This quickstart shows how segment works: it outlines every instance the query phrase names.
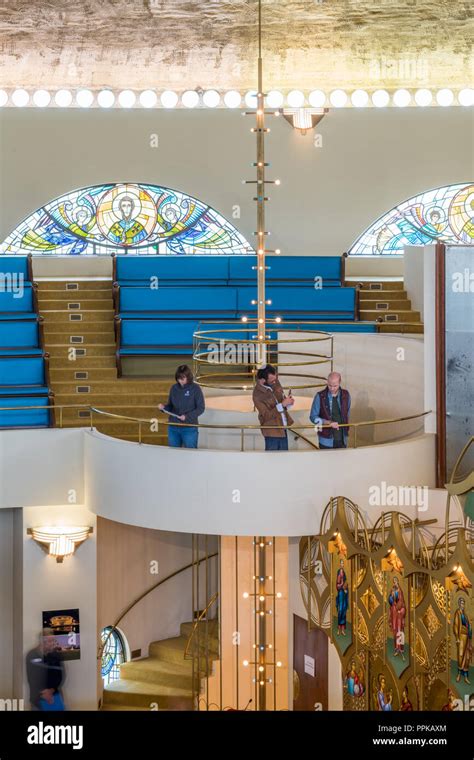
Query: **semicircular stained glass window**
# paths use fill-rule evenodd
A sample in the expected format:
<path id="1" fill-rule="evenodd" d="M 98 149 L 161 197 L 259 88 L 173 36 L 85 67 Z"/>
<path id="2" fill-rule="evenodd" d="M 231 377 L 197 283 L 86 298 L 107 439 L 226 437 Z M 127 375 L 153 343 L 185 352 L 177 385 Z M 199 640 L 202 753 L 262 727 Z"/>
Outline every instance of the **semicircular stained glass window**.
<path id="1" fill-rule="evenodd" d="M 355 242 L 348 251 L 348 255 L 394 255 L 403 253 L 403 247 L 410 245 L 424 245 L 439 241 L 448 244 L 455 244 L 467 245 L 474 244 L 474 184 L 470 183 L 450 185 L 427 191 L 412 197 L 391 209 L 370 226 Z"/>
<path id="2" fill-rule="evenodd" d="M 6 239 L 0 246 L 0 254 L 60 254 L 65 255 L 125 253 L 155 254 L 239 254 L 254 253 L 252 247 L 235 227 L 218 212 L 199 200 L 176 190 L 149 184 L 118 183 L 83 188 L 57 198 L 28 216 Z"/>

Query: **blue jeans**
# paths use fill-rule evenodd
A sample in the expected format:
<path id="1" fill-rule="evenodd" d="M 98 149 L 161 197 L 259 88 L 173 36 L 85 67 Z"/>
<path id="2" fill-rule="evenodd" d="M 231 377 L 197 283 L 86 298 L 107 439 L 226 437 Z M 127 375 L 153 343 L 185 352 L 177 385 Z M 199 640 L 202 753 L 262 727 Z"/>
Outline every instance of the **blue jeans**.
<path id="1" fill-rule="evenodd" d="M 171 447 L 198 448 L 198 429 L 193 427 L 183 427 L 176 425 L 170 425 L 168 429 L 168 445 Z"/>
<path id="2" fill-rule="evenodd" d="M 288 441 L 287 432 L 285 431 L 284 437 L 269 436 L 265 436 L 265 451 L 288 451 Z"/>

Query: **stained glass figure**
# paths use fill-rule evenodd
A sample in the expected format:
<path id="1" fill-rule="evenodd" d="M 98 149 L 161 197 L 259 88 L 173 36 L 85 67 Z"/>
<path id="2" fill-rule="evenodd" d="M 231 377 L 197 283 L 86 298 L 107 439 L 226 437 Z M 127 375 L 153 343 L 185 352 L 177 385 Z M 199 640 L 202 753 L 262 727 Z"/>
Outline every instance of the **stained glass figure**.
<path id="1" fill-rule="evenodd" d="M 377 255 L 386 254 L 391 255 L 403 253 L 403 247 L 410 245 L 425 245 L 438 241 L 450 244 L 474 245 L 474 184 L 463 183 L 445 186 L 419 194 L 396 206 L 373 223 L 355 242 L 348 251 L 349 255 Z"/>
<path id="2" fill-rule="evenodd" d="M 52 201 L 29 216 L 12 232 L 0 246 L 0 254 L 42 254 L 85 255 L 118 253 L 163 254 L 253 254 L 253 249 L 238 230 L 218 212 L 197 199 L 175 190 L 155 185 L 117 183 L 80 189 Z"/>

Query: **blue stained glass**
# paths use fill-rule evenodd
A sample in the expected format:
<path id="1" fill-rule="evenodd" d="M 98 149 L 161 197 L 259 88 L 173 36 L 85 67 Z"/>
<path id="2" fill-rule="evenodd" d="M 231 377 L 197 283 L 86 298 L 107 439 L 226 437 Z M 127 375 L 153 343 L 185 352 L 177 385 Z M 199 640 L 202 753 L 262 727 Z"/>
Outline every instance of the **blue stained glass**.
<path id="1" fill-rule="evenodd" d="M 6 239 L 0 246 L 0 254 L 52 254 L 81 255 L 120 253 L 207 254 L 254 254 L 252 247 L 235 227 L 218 212 L 198 199 L 175 190 L 155 185 L 126 183 L 118 183 L 79 189 L 52 201 L 26 218 Z"/>
<path id="2" fill-rule="evenodd" d="M 358 238 L 348 251 L 349 255 L 390 255 L 403 253 L 403 248 L 408 245 L 424 245 L 439 241 L 449 244 L 474 245 L 474 183 L 463 183 L 441 187 L 416 195 L 393 208 L 374 223 Z"/>

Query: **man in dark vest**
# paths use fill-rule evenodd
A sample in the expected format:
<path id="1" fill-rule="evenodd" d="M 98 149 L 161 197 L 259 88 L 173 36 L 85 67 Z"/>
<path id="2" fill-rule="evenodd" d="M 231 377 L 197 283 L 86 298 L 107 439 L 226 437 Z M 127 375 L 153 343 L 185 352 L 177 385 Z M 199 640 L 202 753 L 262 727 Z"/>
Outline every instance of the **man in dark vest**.
<path id="1" fill-rule="evenodd" d="M 341 374 L 332 371 L 327 378 L 327 386 L 324 390 L 317 393 L 313 401 L 310 414 L 310 421 L 318 426 L 328 426 L 318 430 L 319 444 L 320 448 L 324 450 L 336 448 L 347 448 L 349 428 L 340 428 L 341 424 L 349 422 L 351 400 L 349 392 L 341 387 Z"/>

